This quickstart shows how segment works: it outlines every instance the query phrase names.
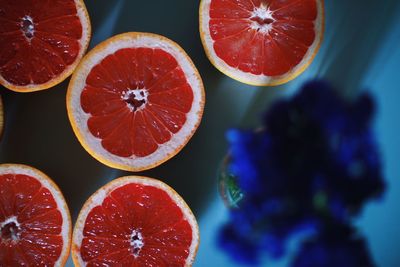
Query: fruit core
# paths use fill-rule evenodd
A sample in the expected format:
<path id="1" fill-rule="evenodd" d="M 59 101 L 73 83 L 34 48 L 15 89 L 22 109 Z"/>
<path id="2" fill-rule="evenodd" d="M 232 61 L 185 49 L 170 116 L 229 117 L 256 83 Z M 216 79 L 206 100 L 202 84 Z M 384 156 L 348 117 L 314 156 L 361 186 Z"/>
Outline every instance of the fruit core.
<path id="1" fill-rule="evenodd" d="M 9 218 L 0 224 L 0 236 L 2 240 L 9 241 L 15 241 L 19 239 L 19 235 L 20 229 L 19 224 L 15 217 L 10 217 L 12 218 Z"/>
<path id="2" fill-rule="evenodd" d="M 27 15 L 23 17 L 21 22 L 20 24 L 21 30 L 27 39 L 29 40 L 33 38 L 35 29 L 33 21 L 31 17 Z"/>
<path id="3" fill-rule="evenodd" d="M 125 91 L 121 97 L 126 103 L 130 109 L 130 110 L 134 112 L 140 109 L 144 108 L 147 102 L 148 92 L 146 89 L 133 89 L 135 90 L 131 90 Z"/>
<path id="4" fill-rule="evenodd" d="M 132 252 L 135 258 L 139 256 L 141 250 L 144 245 L 143 238 L 141 232 L 133 229 L 130 240 L 130 244 L 132 249 Z"/>
<path id="5" fill-rule="evenodd" d="M 261 5 L 261 6 L 254 9 L 250 18 L 251 22 L 252 20 L 251 28 L 257 30 L 257 32 L 266 33 L 268 33 L 272 28 L 272 24 L 275 20 L 272 15 L 272 11 L 267 7 L 263 5 Z"/>

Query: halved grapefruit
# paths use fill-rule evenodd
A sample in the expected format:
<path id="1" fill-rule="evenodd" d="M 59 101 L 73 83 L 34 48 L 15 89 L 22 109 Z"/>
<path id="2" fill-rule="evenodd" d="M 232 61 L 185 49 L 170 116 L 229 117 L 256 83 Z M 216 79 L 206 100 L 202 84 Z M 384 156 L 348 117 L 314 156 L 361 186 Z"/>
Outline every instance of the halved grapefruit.
<path id="1" fill-rule="evenodd" d="M 200 4 L 200 34 L 205 51 L 209 59 L 215 67 L 225 74 L 241 82 L 258 86 L 269 86 L 283 84 L 293 79 L 303 72 L 310 64 L 318 51 L 323 38 L 324 20 L 324 7 L 323 0 L 202 0 Z"/>
<path id="2" fill-rule="evenodd" d="M 31 167 L 17 164 L 2 164 L 0 167 L 0 265 L 5 267 L 18 266 L 64 266 L 69 254 L 71 242 L 71 223 L 69 211 L 64 198 L 58 187 L 54 183 L 51 179 L 41 172 Z"/>
<path id="3" fill-rule="evenodd" d="M 83 0 L 58 0 L 48 1 L 26 0 L 0 0 L 0 83 L 9 89 L 19 92 L 31 92 L 49 88 L 61 82 L 71 74 L 84 54 L 89 43 L 91 31 L 89 17 Z"/>
<path id="4" fill-rule="evenodd" d="M 196 254 L 199 242 L 199 232 L 196 220 L 190 209 L 184 201 L 172 188 L 160 181 L 149 178 L 137 176 L 127 176 L 115 180 L 101 188 L 87 200 L 80 212 L 73 232 L 72 256 L 75 266 L 139 266 L 143 267 L 150 266 L 191 266 Z"/>
<path id="5" fill-rule="evenodd" d="M 67 95 L 67 106 L 69 118 L 76 136 L 85 149 L 95 158 L 106 165 L 124 170 L 137 171 L 152 168 L 171 158 L 183 148 L 197 129 L 202 116 L 205 98 L 203 84 L 197 69 L 182 48 L 172 41 L 159 35 L 147 33 L 126 33 L 112 37 L 91 50 L 83 59 L 72 76 Z"/>

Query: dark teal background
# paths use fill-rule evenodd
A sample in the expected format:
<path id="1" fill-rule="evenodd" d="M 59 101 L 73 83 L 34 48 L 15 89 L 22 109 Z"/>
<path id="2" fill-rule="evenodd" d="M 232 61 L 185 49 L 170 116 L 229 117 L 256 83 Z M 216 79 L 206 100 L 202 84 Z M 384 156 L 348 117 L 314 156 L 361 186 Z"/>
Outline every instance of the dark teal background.
<path id="1" fill-rule="evenodd" d="M 324 42 L 312 65 L 297 79 L 283 86 L 267 88 L 258 88 L 242 84 L 222 75 L 210 64 L 203 51 L 198 31 L 198 11 L 199 1 L 189 0 L 162 0 L 144 1 L 130 0 L 90 1 L 86 2 L 92 22 L 93 35 L 90 47 L 116 34 L 129 31 L 137 31 L 158 33 L 176 41 L 185 49 L 197 66 L 205 83 L 207 101 L 203 121 L 195 136 L 180 154 L 160 167 L 141 173 L 164 181 L 176 189 L 186 200 L 199 220 L 201 235 L 201 243 L 195 266 L 209 267 L 236 266 L 215 244 L 215 236 L 219 226 L 225 221 L 227 212 L 217 194 L 216 171 L 227 147 L 224 137 L 226 129 L 236 126 L 257 127 L 260 113 L 275 99 L 292 95 L 304 81 L 316 78 L 326 78 L 350 96 L 361 90 L 370 90 L 378 105 L 375 129 L 381 149 L 388 189 L 382 201 L 369 204 L 356 222 L 366 238 L 378 266 L 391 267 L 400 267 L 399 247 L 400 243 L 400 103 L 400 2 L 396 0 L 325 0 L 326 20 L 326 29 Z M 6 121 L 4 136 L 0 146 L 0 162 L 29 164 L 45 172 L 58 183 L 65 195 L 75 219 L 84 201 L 99 187 L 116 177 L 131 174 L 106 167 L 87 154 L 77 141 L 68 122 L 65 105 L 65 96 L 69 79 L 51 90 L 27 94 L 19 94 L 0 88 L 5 105 Z M 277 263 L 266 260 L 268 266 L 286 266 L 287 259 Z"/>

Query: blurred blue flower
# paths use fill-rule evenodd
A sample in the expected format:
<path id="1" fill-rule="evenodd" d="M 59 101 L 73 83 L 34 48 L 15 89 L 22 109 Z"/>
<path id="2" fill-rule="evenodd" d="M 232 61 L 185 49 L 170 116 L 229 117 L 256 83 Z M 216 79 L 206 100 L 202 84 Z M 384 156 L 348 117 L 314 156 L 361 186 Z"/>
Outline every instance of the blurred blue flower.
<path id="1" fill-rule="evenodd" d="M 378 148 L 371 127 L 375 107 L 372 99 L 368 94 L 364 94 L 353 100 L 346 100 L 340 96 L 325 82 L 318 81 L 307 83 L 293 99 L 277 101 L 264 116 L 262 128 L 256 131 L 231 130 L 226 134 L 230 145 L 229 158 L 227 169 L 236 179 L 237 186 L 241 189 L 244 196 L 240 203 L 239 208 L 230 210 L 230 220 L 222 230 L 219 240 L 221 246 L 238 258 L 241 250 L 251 262 L 255 262 L 263 250 L 273 257 L 282 257 L 285 253 L 285 244 L 287 240 L 306 226 L 317 233 L 330 221 L 345 225 L 350 223 L 351 218 L 358 214 L 366 201 L 378 197 L 383 193 L 385 186 L 382 176 Z M 251 253 L 237 247 L 246 246 L 252 249 Z M 234 242 L 242 243 L 235 247 Z"/>
<path id="2" fill-rule="evenodd" d="M 368 248 L 363 239 L 358 236 L 355 230 L 345 225 L 334 225 L 327 229 L 326 229 L 315 238 L 307 241 L 302 245 L 299 252 L 293 261 L 292 266 L 295 267 L 339 267 L 371 267 L 375 265 L 370 257 Z"/>

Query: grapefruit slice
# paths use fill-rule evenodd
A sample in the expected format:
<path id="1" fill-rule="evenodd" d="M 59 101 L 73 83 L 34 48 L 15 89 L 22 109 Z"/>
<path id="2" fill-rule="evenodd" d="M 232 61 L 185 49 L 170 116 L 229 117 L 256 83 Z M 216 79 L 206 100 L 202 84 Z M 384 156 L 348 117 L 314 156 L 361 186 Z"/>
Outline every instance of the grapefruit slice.
<path id="1" fill-rule="evenodd" d="M 323 0 L 202 0 L 200 4 L 200 34 L 205 51 L 209 59 L 215 67 L 228 76 L 244 83 L 259 86 L 269 86 L 283 84 L 293 79 L 303 72 L 310 64 L 318 51 L 322 41 L 324 24 L 324 11 Z"/>
<path id="2" fill-rule="evenodd" d="M 149 178 L 137 176 L 127 176 L 115 180 L 101 188 L 87 200 L 79 214 L 73 233 L 72 256 L 75 266 L 183 266 L 191 266 L 196 254 L 199 242 L 199 232 L 196 220 L 190 209 L 184 201 L 172 188 L 160 181 Z"/>
<path id="3" fill-rule="evenodd" d="M 0 170 L 0 265 L 5 267 L 18 266 L 64 266 L 69 254 L 71 242 L 71 223 L 69 211 L 63 196 L 59 189 L 49 177 L 34 168 L 23 165 L 13 164 L 1 164 Z"/>
<path id="4" fill-rule="evenodd" d="M 61 82 L 71 74 L 82 57 L 89 43 L 91 29 L 88 14 L 83 0 L 64 0 L 46 1 L 24 0 L 15 1 L 5 0 L 0 0 L 0 83 L 9 89 L 19 92 L 31 92 L 49 88 Z"/>
<path id="5" fill-rule="evenodd" d="M 138 171 L 154 167 L 174 156 L 184 147 L 196 130 L 201 120 L 205 100 L 203 84 L 197 69 L 182 48 L 172 41 L 164 37 L 148 33 L 125 33 L 111 38 L 100 44 L 86 55 L 75 71 L 70 82 L 67 95 L 67 106 L 69 118 L 76 136 L 85 149 L 95 158 L 106 165 L 123 170 Z"/>

